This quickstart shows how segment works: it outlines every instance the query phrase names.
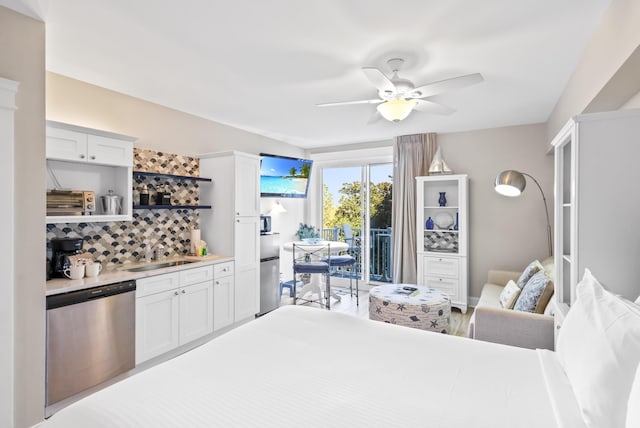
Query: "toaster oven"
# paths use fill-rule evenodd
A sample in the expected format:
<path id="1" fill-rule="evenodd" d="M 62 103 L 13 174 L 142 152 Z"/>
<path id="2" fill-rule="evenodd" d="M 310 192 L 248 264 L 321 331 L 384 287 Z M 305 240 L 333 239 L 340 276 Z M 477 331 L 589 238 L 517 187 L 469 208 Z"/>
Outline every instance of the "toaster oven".
<path id="1" fill-rule="evenodd" d="M 52 190 L 47 192 L 47 202 L 46 215 L 51 216 L 73 216 L 92 215 L 95 211 L 95 195 L 93 191 L 73 190 Z"/>

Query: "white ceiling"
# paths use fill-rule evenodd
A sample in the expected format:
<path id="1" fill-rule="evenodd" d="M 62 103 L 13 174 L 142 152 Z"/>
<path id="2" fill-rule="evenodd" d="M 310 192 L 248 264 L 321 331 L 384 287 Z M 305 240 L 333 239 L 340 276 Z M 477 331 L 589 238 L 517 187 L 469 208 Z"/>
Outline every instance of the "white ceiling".
<path id="1" fill-rule="evenodd" d="M 610 0 L 395 0 L 225 0 L 152 0 L 0 0 L 0 4 L 39 17 L 46 22 L 46 63 L 50 71 L 307 148 L 383 140 L 399 135 L 423 132 L 451 132 L 532 123 L 545 122 L 549 116 Z M 376 92 L 359 68 L 370 65 L 386 70 L 386 59 L 401 56 L 406 62 L 400 75 L 418 85 L 475 72 L 483 73 L 485 82 L 432 98 L 458 110 L 449 117 L 414 112 L 407 120 L 394 124 L 383 120 L 371 125 L 366 124 L 376 106 L 360 105 L 326 108 L 315 107 L 316 103 L 375 98 Z"/>

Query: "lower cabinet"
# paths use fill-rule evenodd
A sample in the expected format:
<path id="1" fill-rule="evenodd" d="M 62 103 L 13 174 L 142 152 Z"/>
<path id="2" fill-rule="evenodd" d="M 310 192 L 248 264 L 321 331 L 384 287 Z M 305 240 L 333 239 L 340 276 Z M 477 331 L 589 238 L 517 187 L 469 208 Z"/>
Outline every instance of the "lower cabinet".
<path id="1" fill-rule="evenodd" d="M 451 297 L 451 305 L 460 309 L 465 314 L 467 310 L 467 282 L 466 257 L 462 257 L 455 255 L 449 255 L 445 256 L 441 255 L 419 255 L 418 262 L 418 284 L 437 289 L 447 294 Z"/>
<path id="2" fill-rule="evenodd" d="M 234 323 L 234 275 L 233 262 L 228 262 L 219 264 L 214 266 L 214 276 L 213 299 L 214 308 L 213 311 L 213 330 L 216 331 Z"/>
<path id="3" fill-rule="evenodd" d="M 206 266 L 179 272 L 151 277 L 137 280 L 136 305 L 136 364 L 140 363 L 213 332 L 214 297 L 213 266 Z M 196 283 L 192 281 L 201 281 Z"/>

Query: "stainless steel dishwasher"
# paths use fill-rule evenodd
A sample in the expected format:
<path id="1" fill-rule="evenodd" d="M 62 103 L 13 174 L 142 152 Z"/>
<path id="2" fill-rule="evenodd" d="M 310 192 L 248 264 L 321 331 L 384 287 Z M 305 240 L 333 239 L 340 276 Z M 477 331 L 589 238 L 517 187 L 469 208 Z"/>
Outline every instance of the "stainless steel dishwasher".
<path id="1" fill-rule="evenodd" d="M 135 281 L 128 281 L 72 292 L 48 296 L 46 300 L 47 312 L 46 396 L 46 406 L 50 405 L 112 378 L 135 367 Z"/>

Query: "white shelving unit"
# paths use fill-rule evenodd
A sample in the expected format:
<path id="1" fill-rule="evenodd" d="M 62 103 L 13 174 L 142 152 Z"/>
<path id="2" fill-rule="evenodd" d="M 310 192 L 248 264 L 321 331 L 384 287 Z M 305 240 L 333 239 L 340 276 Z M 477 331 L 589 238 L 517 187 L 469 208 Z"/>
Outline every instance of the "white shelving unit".
<path id="1" fill-rule="evenodd" d="M 468 175 L 442 175 L 435 176 L 416 177 L 417 209 L 416 217 L 417 225 L 417 280 L 418 284 L 436 288 L 451 295 L 452 306 L 457 307 L 465 314 L 468 306 Z M 446 228 L 438 227 L 443 225 L 436 219 L 443 214 L 454 222 Z M 445 192 L 447 202 L 444 207 L 439 205 L 440 192 Z M 434 229 L 427 229 L 426 222 L 430 216 L 434 221 Z"/>
<path id="2" fill-rule="evenodd" d="M 53 174 L 63 188 L 77 190 L 94 191 L 96 198 L 96 212 L 92 216 L 46 216 L 46 223 L 76 223 L 120 221 L 130 221 L 132 217 L 132 175 L 134 138 L 118 134 L 51 121 L 47 121 L 46 132 L 46 148 L 47 168 L 50 172 L 47 178 L 47 190 L 56 188 L 51 176 Z M 114 190 L 115 194 L 122 196 L 122 213 L 118 215 L 106 215 L 100 213 L 99 197 L 108 194 L 108 190 Z"/>
<path id="3" fill-rule="evenodd" d="M 575 290 L 584 273 L 585 268 L 590 269 L 596 278 L 610 291 L 632 300 L 638 297 L 639 291 L 637 280 L 640 275 L 639 251 L 640 229 L 637 223 L 640 210 L 640 197 L 638 191 L 638 169 L 637 162 L 640 157 L 640 110 L 624 110 L 611 112 L 580 115 L 570 120 L 552 141 L 555 157 L 555 282 L 556 291 L 554 297 L 556 324 L 556 332 L 560 329 L 563 319 L 576 297 Z"/>

